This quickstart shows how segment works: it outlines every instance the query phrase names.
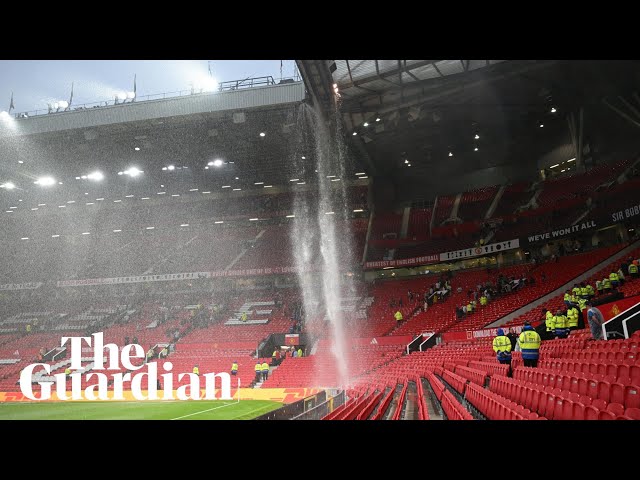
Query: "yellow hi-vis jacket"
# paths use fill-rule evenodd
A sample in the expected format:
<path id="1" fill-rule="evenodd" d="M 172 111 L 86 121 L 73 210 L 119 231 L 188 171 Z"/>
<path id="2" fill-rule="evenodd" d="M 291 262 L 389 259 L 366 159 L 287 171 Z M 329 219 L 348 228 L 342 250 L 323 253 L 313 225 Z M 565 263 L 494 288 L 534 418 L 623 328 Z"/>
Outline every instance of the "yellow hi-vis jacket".
<path id="1" fill-rule="evenodd" d="M 238 369 L 238 365 L 237 363 L 233 363 L 231 369 L 233 371 L 237 371 Z"/>
<path id="2" fill-rule="evenodd" d="M 197 375 L 199 375 L 199 369 L 198 367 L 194 367 L 193 369 L 193 373 Z"/>
<path id="3" fill-rule="evenodd" d="M 565 293 L 564 296 L 564 301 L 571 301 L 571 294 L 569 293 Z"/>
<path id="4" fill-rule="evenodd" d="M 300 358 L 303 356 L 303 353 L 300 347 L 297 351 L 297 357 Z"/>
<path id="5" fill-rule="evenodd" d="M 541 339 L 538 333 L 534 330 L 525 330 L 520 334 L 519 338 L 519 342 L 521 350 L 538 350 L 540 346 Z"/>
<path id="6" fill-rule="evenodd" d="M 610 281 L 618 281 L 619 279 L 617 272 L 611 272 L 609 276 Z"/>
<path id="7" fill-rule="evenodd" d="M 611 280 L 608 278 L 604 278 L 603 281 L 604 285 L 604 289 L 611 289 L 612 287 Z"/>
<path id="8" fill-rule="evenodd" d="M 569 309 L 567 313 L 568 325 L 570 327 L 577 327 L 578 323 L 578 312 L 577 308 L 573 307 L 573 308 Z"/>
<path id="9" fill-rule="evenodd" d="M 264 372 L 267 371 L 268 373 L 269 369 L 269 365 L 265 362 L 263 362 L 261 366 L 261 370 Z"/>
<path id="10" fill-rule="evenodd" d="M 554 320 L 555 328 L 558 329 L 567 328 L 567 320 L 566 316 L 562 315 L 556 315 L 555 317 L 554 315 Z"/>
<path id="11" fill-rule="evenodd" d="M 603 281 L 601 280 L 596 280 L 596 288 L 599 292 L 600 291 L 603 289 Z"/>
<path id="12" fill-rule="evenodd" d="M 399 311 L 397 311 L 394 315 L 395 318 L 398 322 L 403 320 L 403 316 L 401 312 Z"/>
<path id="13" fill-rule="evenodd" d="M 581 291 L 580 295 L 583 297 L 587 296 L 589 295 L 589 291 L 587 287 L 585 286 L 586 287 L 581 287 Z"/>
<path id="14" fill-rule="evenodd" d="M 554 315 L 550 312 L 548 311 L 546 314 L 545 324 L 547 332 L 552 331 L 555 329 L 555 319 Z"/>
<path id="15" fill-rule="evenodd" d="M 595 293 L 593 286 L 589 284 L 587 287 L 588 295 L 593 296 Z"/>
<path id="16" fill-rule="evenodd" d="M 586 309 L 586 301 L 585 299 L 581 299 L 578 301 L 578 305 L 581 312 L 582 311 Z"/>
<path id="17" fill-rule="evenodd" d="M 503 352 L 511 352 L 511 341 L 507 336 L 503 335 L 501 336 L 496 336 L 493 341 L 493 349 L 496 353 Z"/>
<path id="18" fill-rule="evenodd" d="M 638 266 L 634 264 L 630 264 L 628 267 L 628 273 L 631 274 L 637 274 L 638 272 Z"/>
<path id="19" fill-rule="evenodd" d="M 256 363 L 255 366 L 255 372 L 261 372 L 262 368 L 261 369 L 261 365 L 260 363 Z"/>
<path id="20" fill-rule="evenodd" d="M 480 298 L 480 303 L 483 307 L 484 306 L 487 304 L 487 297 L 483 296 L 481 297 Z"/>

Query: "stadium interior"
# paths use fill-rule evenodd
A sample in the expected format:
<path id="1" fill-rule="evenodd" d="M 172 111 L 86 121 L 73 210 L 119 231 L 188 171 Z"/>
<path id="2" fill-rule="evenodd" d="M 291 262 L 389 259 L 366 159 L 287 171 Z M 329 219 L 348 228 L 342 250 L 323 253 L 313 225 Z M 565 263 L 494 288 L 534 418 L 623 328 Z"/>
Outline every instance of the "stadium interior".
<path id="1" fill-rule="evenodd" d="M 245 410 L 240 418 L 339 420 L 640 420 L 640 283 L 637 264 L 640 257 L 640 98 L 634 89 L 640 78 L 639 61 L 392 60 L 296 60 L 296 78 L 230 84 L 236 88 L 154 100 L 142 100 L 39 114 L 12 112 L 0 117 L 0 239 L 4 261 L 0 263 L 0 401 L 27 402 L 20 388 L 20 373 L 32 363 L 47 364 L 32 371 L 33 392 L 63 373 L 69 389 L 76 374 L 83 389 L 92 384 L 93 347 L 82 348 L 82 368 L 74 371 L 63 337 L 103 334 L 105 343 L 143 346 L 140 373 L 153 362 L 171 361 L 174 372 L 231 372 L 233 399 L 272 400 L 275 404 Z M 572 305 L 578 310 L 577 324 L 560 336 L 548 328 L 546 312 L 563 317 Z M 540 333 L 539 356 L 533 367 L 516 347 L 530 328 Z M 498 328 L 516 333 L 509 364 L 500 362 L 493 347 Z M 598 308 L 606 323 L 591 328 L 591 309 Z M 205 418 L 195 411 L 174 417 Z"/>

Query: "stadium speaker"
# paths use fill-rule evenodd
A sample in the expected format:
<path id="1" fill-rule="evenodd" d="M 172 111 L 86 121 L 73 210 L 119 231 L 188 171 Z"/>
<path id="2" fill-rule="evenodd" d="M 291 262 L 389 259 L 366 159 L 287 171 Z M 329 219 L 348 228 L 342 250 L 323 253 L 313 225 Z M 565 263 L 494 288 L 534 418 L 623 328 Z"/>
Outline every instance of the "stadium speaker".
<path id="1" fill-rule="evenodd" d="M 237 124 L 242 123 L 244 123 L 246 120 L 246 116 L 244 112 L 235 112 L 237 113 L 233 113 L 233 123 Z"/>

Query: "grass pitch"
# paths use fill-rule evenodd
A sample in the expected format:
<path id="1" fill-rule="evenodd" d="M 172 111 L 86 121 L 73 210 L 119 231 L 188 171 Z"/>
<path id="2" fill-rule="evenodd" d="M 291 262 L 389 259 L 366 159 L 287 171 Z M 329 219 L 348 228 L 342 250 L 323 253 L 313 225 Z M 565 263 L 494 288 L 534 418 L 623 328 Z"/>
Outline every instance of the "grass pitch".
<path id="1" fill-rule="evenodd" d="M 79 402 L 52 402 L 32 403 L 28 402 L 0 403 L 0 420 L 249 420 L 282 406 L 281 403 L 266 400 L 216 401 L 201 400 L 199 401 L 151 401 L 129 402 L 124 401 L 96 402 L 83 401 Z"/>

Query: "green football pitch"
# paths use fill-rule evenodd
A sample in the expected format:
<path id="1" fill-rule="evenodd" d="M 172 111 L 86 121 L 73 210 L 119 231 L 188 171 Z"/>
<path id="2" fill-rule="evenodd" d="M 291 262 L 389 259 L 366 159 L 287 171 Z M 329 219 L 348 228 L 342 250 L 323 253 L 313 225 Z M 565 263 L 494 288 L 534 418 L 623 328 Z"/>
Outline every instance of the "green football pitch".
<path id="1" fill-rule="evenodd" d="M 123 401 L 101 402 L 67 402 L 29 403 L 25 402 L 7 403 L 0 403 L 0 420 L 184 420 L 246 420 L 254 418 L 282 406 L 281 403 L 266 400 L 216 401 L 202 401 L 152 401 L 130 402 Z"/>

